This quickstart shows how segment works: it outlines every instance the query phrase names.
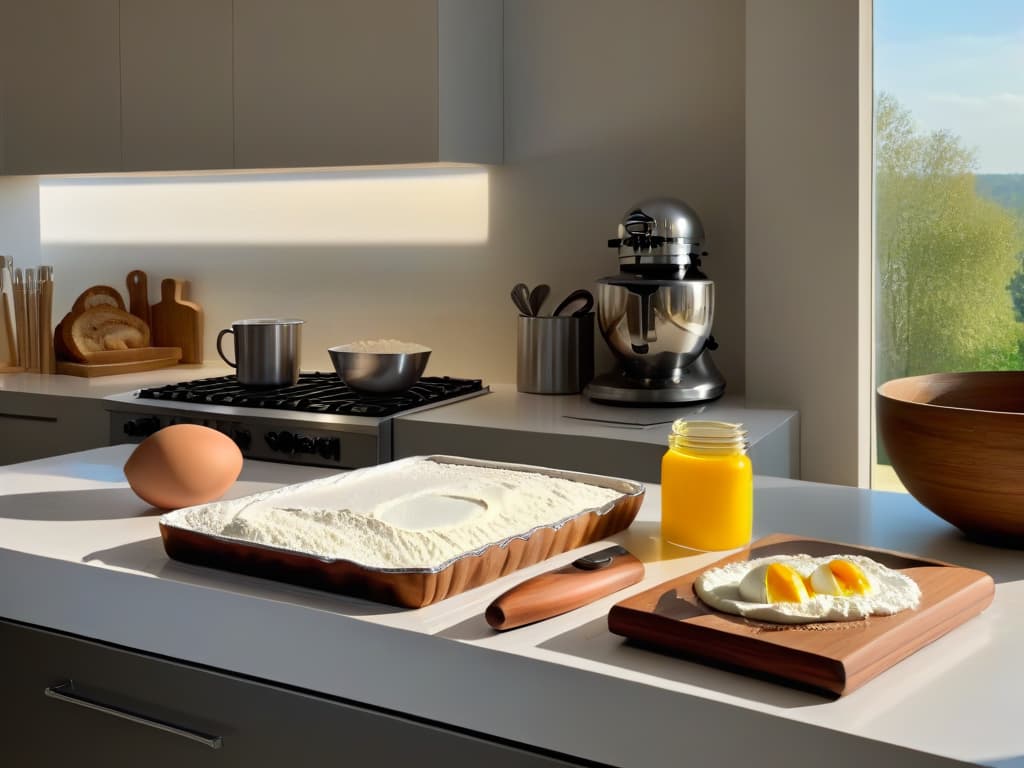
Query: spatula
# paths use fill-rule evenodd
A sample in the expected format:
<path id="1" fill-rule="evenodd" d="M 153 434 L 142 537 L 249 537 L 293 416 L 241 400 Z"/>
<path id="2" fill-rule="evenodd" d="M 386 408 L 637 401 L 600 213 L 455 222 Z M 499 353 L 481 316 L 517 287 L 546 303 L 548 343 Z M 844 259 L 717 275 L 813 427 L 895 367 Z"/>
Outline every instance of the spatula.
<path id="1" fill-rule="evenodd" d="M 530 293 L 529 300 L 529 304 L 532 316 L 539 316 L 540 311 L 550 292 L 550 286 L 543 284 L 537 284 Z"/>
<path id="2" fill-rule="evenodd" d="M 533 313 L 530 304 L 530 293 L 528 287 L 523 283 L 517 283 L 512 289 L 510 294 L 513 302 L 521 314 L 525 316 L 532 316 Z"/>

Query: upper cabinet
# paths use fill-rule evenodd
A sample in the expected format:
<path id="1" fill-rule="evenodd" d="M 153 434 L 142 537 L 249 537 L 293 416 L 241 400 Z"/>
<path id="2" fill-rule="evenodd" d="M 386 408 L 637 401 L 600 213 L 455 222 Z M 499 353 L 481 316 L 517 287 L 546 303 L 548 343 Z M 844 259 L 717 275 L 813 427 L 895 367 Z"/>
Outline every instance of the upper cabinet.
<path id="1" fill-rule="evenodd" d="M 115 170 L 121 168 L 120 85 L 118 39 L 118 0 L 0 0 L 0 166 L 5 174 L 70 173 Z"/>
<path id="2" fill-rule="evenodd" d="M 0 0 L 0 172 L 7 174 L 337 166 L 449 161 L 499 163 L 502 159 L 502 0 L 44 0 Z"/>
<path id="3" fill-rule="evenodd" d="M 242 167 L 278 167 L 391 163 L 438 159 L 437 3 L 402 0 L 375 0 L 371 2 L 326 2 L 322 0 L 235 0 L 235 157 Z"/>
<path id="4" fill-rule="evenodd" d="M 232 57 L 232 0 L 120 0 L 120 31 L 122 171 L 233 168 Z"/>

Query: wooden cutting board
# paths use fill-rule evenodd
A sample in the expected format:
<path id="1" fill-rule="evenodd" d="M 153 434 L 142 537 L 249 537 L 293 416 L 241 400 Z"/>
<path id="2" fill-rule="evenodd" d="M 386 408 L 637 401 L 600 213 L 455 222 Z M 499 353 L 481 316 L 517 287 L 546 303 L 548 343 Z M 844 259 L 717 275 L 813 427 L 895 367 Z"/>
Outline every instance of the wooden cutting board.
<path id="1" fill-rule="evenodd" d="M 126 276 L 126 282 L 129 298 L 129 310 L 131 314 L 137 317 L 151 327 L 151 321 L 148 291 L 148 282 L 146 273 L 141 270 L 133 270 Z"/>
<path id="2" fill-rule="evenodd" d="M 182 350 L 181 363 L 199 363 L 203 362 L 202 345 L 202 311 L 199 305 L 182 299 L 185 281 L 168 277 L 161 282 L 161 301 L 150 308 L 152 341 L 155 346 L 178 347 Z"/>
<path id="3" fill-rule="evenodd" d="M 735 561 L 785 554 L 806 554 L 817 557 L 838 554 L 859 554 L 913 577 L 923 591 L 920 607 L 890 616 L 874 616 L 855 622 L 828 622 L 799 626 L 758 622 L 710 609 L 696 595 L 692 584 L 706 567 L 659 585 L 613 606 L 608 617 L 609 631 L 686 658 L 772 680 L 832 697 L 843 696 L 986 608 L 994 597 L 994 581 L 983 572 L 893 552 L 774 533 L 751 544 L 747 549 L 711 564 L 707 569 Z"/>
<path id="4" fill-rule="evenodd" d="M 108 350 L 91 353 L 87 356 L 88 362 L 58 361 L 56 365 L 56 373 L 90 378 L 154 370 L 175 365 L 179 362 L 182 352 L 178 347 L 142 347 L 123 350 Z"/>

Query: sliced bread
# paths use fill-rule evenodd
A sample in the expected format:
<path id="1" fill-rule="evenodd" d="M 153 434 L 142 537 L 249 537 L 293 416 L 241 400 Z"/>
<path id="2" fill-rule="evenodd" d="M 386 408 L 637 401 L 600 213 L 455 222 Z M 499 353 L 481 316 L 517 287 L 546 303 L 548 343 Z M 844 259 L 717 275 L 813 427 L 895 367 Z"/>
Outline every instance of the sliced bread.
<path id="1" fill-rule="evenodd" d="M 72 314 L 76 315 L 88 309 L 105 306 L 125 310 L 126 308 L 124 300 L 119 291 L 109 285 L 96 285 L 88 288 L 79 295 L 72 306 Z"/>
<path id="2" fill-rule="evenodd" d="M 61 323 L 64 343 L 69 353 L 76 359 L 84 362 L 90 353 L 106 350 L 119 350 L 143 347 L 150 345 L 150 328 L 144 321 L 122 309 L 107 305 L 99 305 L 77 314 L 73 312 L 69 323 L 66 319 Z"/>

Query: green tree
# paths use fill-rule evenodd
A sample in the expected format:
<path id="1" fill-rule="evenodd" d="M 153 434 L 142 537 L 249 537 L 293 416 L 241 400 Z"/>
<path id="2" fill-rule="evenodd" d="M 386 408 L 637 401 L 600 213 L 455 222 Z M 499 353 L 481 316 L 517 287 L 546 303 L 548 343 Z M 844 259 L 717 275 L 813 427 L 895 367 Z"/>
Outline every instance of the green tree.
<path id="1" fill-rule="evenodd" d="M 1008 287 L 1019 266 L 1017 254 L 1024 250 L 1024 232 L 1013 213 L 976 193 L 974 176 L 975 158 L 959 139 L 948 131 L 918 132 L 910 113 L 889 94 L 880 94 L 876 107 L 876 250 L 880 290 L 877 366 L 879 381 L 926 372 L 1020 368 L 1022 335 Z"/>

